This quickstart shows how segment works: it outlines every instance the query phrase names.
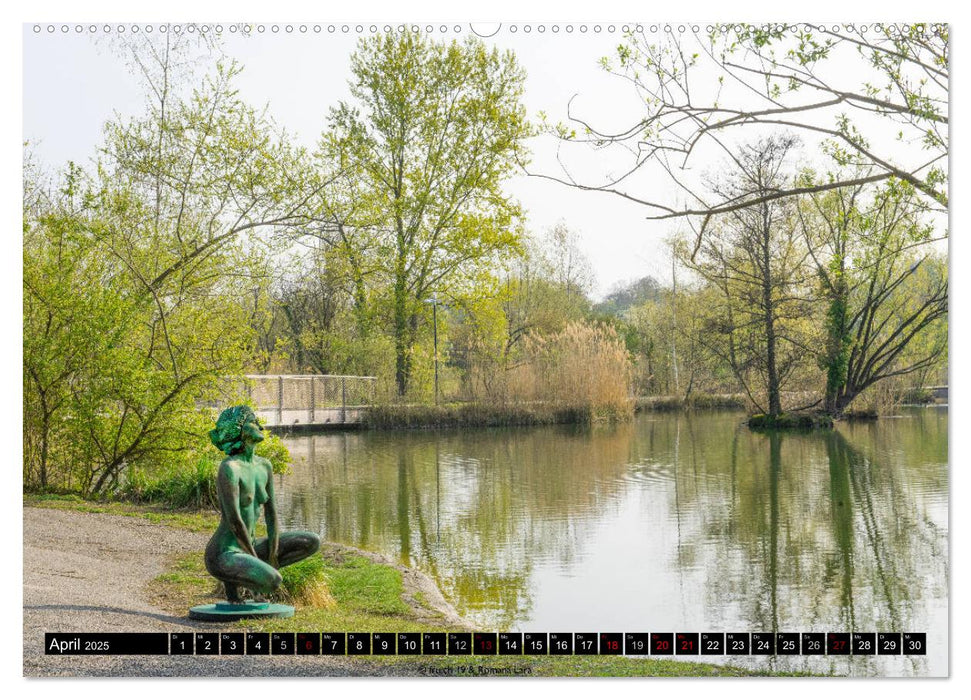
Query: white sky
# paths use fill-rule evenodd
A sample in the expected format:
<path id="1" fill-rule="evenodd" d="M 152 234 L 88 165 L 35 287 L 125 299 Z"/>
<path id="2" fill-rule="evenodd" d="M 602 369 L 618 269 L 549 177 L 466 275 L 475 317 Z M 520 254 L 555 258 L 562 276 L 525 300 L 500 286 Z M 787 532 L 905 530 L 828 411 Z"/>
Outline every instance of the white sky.
<path id="1" fill-rule="evenodd" d="M 144 103 L 139 84 L 116 53 L 111 53 L 103 39 L 95 41 L 86 24 L 80 34 L 71 23 L 66 34 L 57 23 L 52 34 L 47 25 L 24 24 L 23 135 L 46 168 L 59 169 L 69 160 L 88 163 L 101 139 L 102 126 L 115 112 L 124 115 L 140 112 Z M 530 118 L 544 111 L 552 121 L 565 120 L 571 97 L 574 111 L 604 130 L 627 128 L 643 111 L 630 84 L 603 71 L 598 59 L 613 55 L 622 38 L 622 23 L 569 25 L 546 23 L 541 34 L 538 23 L 458 25 L 452 22 L 443 34 L 436 23 L 433 36 L 449 39 L 468 35 L 472 27 L 490 43 L 514 50 L 527 73 L 524 101 Z M 224 51 L 246 67 L 238 82 L 244 98 L 255 106 L 268 106 L 269 114 L 301 142 L 312 147 L 323 129 L 328 108 L 347 96 L 350 55 L 361 35 L 370 35 L 370 24 L 329 25 L 293 24 L 289 34 L 283 22 L 275 34 L 268 23 L 263 34 L 254 31 L 247 39 L 223 29 Z M 596 296 L 602 296 L 616 284 L 650 274 L 661 280 L 670 279 L 670 260 L 662 241 L 679 223 L 646 220 L 647 208 L 610 194 L 577 190 L 560 184 L 523 175 L 509 181 L 506 188 L 527 208 L 529 230 L 541 232 L 561 219 L 580 234 L 582 249 L 591 261 L 597 278 Z M 623 169 L 631 161 L 623 154 L 573 146 L 564 154 L 572 170 L 594 184 L 603 176 Z M 684 200 L 663 173 L 645 171 L 626 187 L 644 198 L 671 203 Z M 547 136 L 533 141 L 533 171 L 560 175 L 553 140 Z M 696 158 L 695 175 L 718 164 L 722 157 L 703 153 Z M 100 23 L 94 36 L 103 36 Z"/>

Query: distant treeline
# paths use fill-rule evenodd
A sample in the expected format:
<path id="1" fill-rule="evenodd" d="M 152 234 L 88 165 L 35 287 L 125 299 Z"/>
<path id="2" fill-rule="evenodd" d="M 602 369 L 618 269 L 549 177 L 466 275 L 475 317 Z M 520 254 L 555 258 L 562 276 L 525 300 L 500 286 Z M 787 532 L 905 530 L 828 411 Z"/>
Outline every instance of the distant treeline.
<path id="1" fill-rule="evenodd" d="M 27 489 L 73 491 L 88 495 L 159 492 L 151 478 L 190 474 L 189 483 L 171 489 L 194 494 L 214 456 L 206 437 L 214 415 L 197 407 L 246 400 L 237 380 L 247 373 L 374 374 L 383 407 L 433 404 L 437 365 L 440 403 L 473 403 L 491 415 L 528 410 L 544 421 L 570 416 L 580 421 L 632 416 L 637 396 L 672 396 L 685 405 L 700 395 L 740 394 L 758 412 L 780 414 L 786 396 L 815 394 L 810 406 L 834 415 L 897 381 L 918 387 L 947 363 L 947 260 L 936 251 L 926 191 L 910 178 L 872 178 L 866 166 L 844 159 L 825 174 L 805 169 L 799 143 L 784 133 L 744 143 L 732 164 L 712 174 L 711 189 L 724 199 L 747 204 L 704 219 L 702 230 L 671 240 L 672 280 L 644 277 L 593 304 L 594 275 L 577 233 L 565 220 L 544 231 L 527 230 L 525 212 L 504 186 L 529 161 L 529 141 L 542 127 L 528 121 L 523 101 L 526 74 L 513 52 L 496 50 L 475 38 L 444 43 L 407 30 L 362 39 L 350 59 L 349 100 L 336 102 L 320 119 L 321 137 L 314 148 L 303 148 L 236 90 L 241 66 L 213 50 L 214 37 L 184 34 L 118 36 L 111 48 L 124 54 L 145 92 L 143 113 L 110 119 L 92 165 L 47 172 L 24 147 L 24 484 Z M 806 195 L 773 198 L 794 188 Z"/>

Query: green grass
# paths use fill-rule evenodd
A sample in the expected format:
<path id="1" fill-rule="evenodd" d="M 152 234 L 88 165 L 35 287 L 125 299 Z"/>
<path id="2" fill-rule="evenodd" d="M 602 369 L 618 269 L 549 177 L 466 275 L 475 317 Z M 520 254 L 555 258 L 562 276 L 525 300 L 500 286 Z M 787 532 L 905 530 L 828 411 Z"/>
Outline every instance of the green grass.
<path id="1" fill-rule="evenodd" d="M 282 602 L 292 603 L 296 605 L 328 607 L 335 604 L 330 592 L 330 582 L 323 559 L 319 556 L 313 556 L 284 568 L 280 571 L 283 579 L 280 589 L 281 593 L 280 598 Z"/>
<path id="2" fill-rule="evenodd" d="M 756 414 L 749 417 L 748 422 L 749 428 L 753 430 L 792 430 L 801 431 L 833 428 L 833 419 L 828 415 L 817 413 L 782 413 L 775 416 L 767 414 Z"/>
<path id="3" fill-rule="evenodd" d="M 25 494 L 23 502 L 25 507 L 39 507 L 80 512 L 99 513 L 142 518 L 154 523 L 189 530 L 195 532 L 213 532 L 219 524 L 219 514 L 213 511 L 179 510 L 157 506 L 141 505 L 112 501 L 89 501 L 74 495 Z"/>
<path id="4" fill-rule="evenodd" d="M 168 571 L 156 577 L 155 581 L 160 587 L 152 592 L 157 601 L 167 607 L 178 605 L 184 600 L 205 591 L 209 596 L 215 592 L 215 581 L 210 577 L 201 560 L 194 556 L 176 560 Z"/>
<path id="5" fill-rule="evenodd" d="M 420 619 L 402 599 L 404 591 L 400 572 L 392 567 L 375 563 L 362 556 L 343 556 L 326 559 L 318 553 L 303 569 L 291 572 L 297 565 L 281 570 L 286 580 L 289 576 L 291 583 L 307 578 L 307 571 L 319 572 L 327 581 L 337 606 L 330 608 L 298 606 L 294 617 L 284 619 L 239 621 L 236 625 L 249 630 L 266 631 L 348 630 L 397 632 L 402 631 L 445 631 L 444 627 L 429 626 L 426 620 Z M 205 569 L 202 552 L 196 552 L 172 562 L 168 571 L 155 578 L 156 594 L 159 603 L 174 613 L 181 614 L 191 606 L 216 601 L 218 588 Z"/>
<path id="6" fill-rule="evenodd" d="M 421 616 L 403 600 L 404 588 L 400 572 L 394 567 L 374 562 L 366 557 L 326 548 L 327 556 L 320 555 L 282 570 L 286 584 L 294 590 L 309 587 L 322 580 L 327 582 L 336 605 L 327 608 L 298 605 L 293 618 L 257 621 L 246 620 L 235 623 L 236 628 L 253 631 L 281 631 L 442 632 L 451 630 L 441 624 L 429 623 L 426 610 Z M 594 677 L 739 676 L 774 675 L 769 673 L 725 666 L 660 659 L 601 656 L 493 657 L 365 657 L 353 659 L 363 673 L 393 672 L 402 675 L 445 676 L 590 676 Z M 199 551 L 169 561 L 167 569 L 152 582 L 150 594 L 157 605 L 181 617 L 193 605 L 216 601 L 220 596 L 219 584 L 205 571 L 203 552 Z M 24 499 L 24 505 L 144 518 L 156 523 L 194 531 L 211 531 L 219 521 L 214 513 L 168 512 L 159 509 L 120 503 L 91 503 L 72 496 L 31 496 Z"/>
<path id="7" fill-rule="evenodd" d="M 203 455 L 190 464 L 175 466 L 161 470 L 159 474 L 148 475 L 144 471 L 133 469 L 128 472 L 126 484 L 118 495 L 122 500 L 140 503 L 163 505 L 174 508 L 193 509 L 211 509 L 217 507 L 216 484 L 216 476 L 218 461 L 211 456 Z"/>
<path id="8" fill-rule="evenodd" d="M 349 556 L 338 562 L 329 562 L 324 571 L 330 582 L 331 593 L 339 604 L 357 609 L 368 614 L 385 615 L 407 615 L 411 609 L 401 600 L 403 590 L 401 573 L 392 567 L 376 564 L 361 556 Z"/>
<path id="9" fill-rule="evenodd" d="M 438 405 L 408 404 L 389 404 L 372 406 L 367 412 L 365 419 L 367 429 L 457 428 L 520 426 L 562 424 L 583 424 L 627 420 L 631 416 L 606 409 L 595 409 L 588 407 L 555 407 L 537 402 L 530 404 L 516 404 L 494 405 L 475 403 L 453 403 Z"/>

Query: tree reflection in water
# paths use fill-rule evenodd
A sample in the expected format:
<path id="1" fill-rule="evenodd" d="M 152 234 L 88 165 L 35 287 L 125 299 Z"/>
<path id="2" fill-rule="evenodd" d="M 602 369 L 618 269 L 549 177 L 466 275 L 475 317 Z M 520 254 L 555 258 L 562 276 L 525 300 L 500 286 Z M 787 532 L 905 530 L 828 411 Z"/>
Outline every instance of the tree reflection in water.
<path id="1" fill-rule="evenodd" d="M 605 629 L 648 623 L 652 630 L 929 631 L 947 617 L 947 412 L 929 408 L 869 425 L 842 425 L 833 432 L 808 434 L 756 434 L 741 426 L 739 413 L 652 414 L 618 426 L 353 433 L 288 439 L 297 461 L 292 474 L 280 478 L 278 492 L 284 526 L 317 528 L 324 537 L 390 554 L 433 575 L 462 612 L 488 628 L 544 627 L 557 614 L 561 628 L 594 607 Z"/>

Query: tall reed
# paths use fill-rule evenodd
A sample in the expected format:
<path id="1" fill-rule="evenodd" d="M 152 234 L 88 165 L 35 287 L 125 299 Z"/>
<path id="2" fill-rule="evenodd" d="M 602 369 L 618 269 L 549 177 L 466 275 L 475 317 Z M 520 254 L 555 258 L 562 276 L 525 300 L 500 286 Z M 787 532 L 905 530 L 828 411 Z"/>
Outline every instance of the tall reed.
<path id="1" fill-rule="evenodd" d="M 631 393 L 632 366 L 624 343 L 613 328 L 602 324 L 573 322 L 561 331 L 547 336 L 531 335 L 526 338 L 523 362 L 505 374 L 505 400 L 515 403 L 539 402 L 559 411 L 575 412 L 591 421 L 626 419 L 633 415 L 634 403 Z"/>

